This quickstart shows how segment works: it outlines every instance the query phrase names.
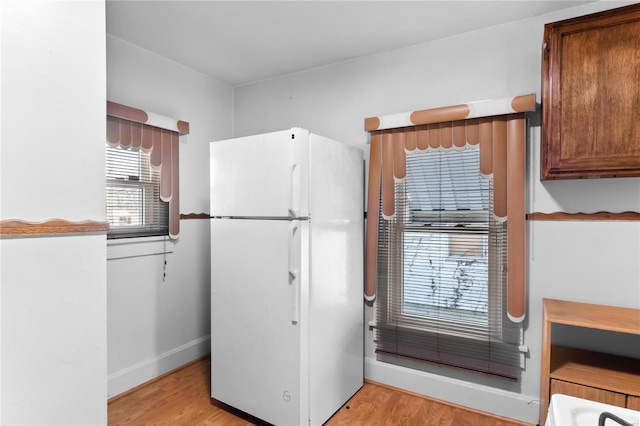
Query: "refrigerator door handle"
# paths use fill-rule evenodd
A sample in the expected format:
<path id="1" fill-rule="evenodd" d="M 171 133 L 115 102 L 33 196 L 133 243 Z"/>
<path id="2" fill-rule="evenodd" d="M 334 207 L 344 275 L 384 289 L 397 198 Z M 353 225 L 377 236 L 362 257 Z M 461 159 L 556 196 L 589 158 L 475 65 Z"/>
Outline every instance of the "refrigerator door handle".
<path id="1" fill-rule="evenodd" d="M 299 272 L 295 254 L 297 253 L 296 239 L 299 229 L 299 221 L 292 221 L 289 227 L 288 250 L 288 265 L 289 285 L 291 286 L 292 298 L 291 320 L 293 325 L 298 324 L 300 315 L 300 310 L 299 306 L 300 302 L 300 295 Z"/>
<path id="2" fill-rule="evenodd" d="M 288 207 L 289 216 L 293 218 L 298 217 L 299 211 L 299 202 L 296 198 L 299 194 L 299 175 L 299 168 L 297 162 L 291 165 L 289 173 L 289 209 Z"/>

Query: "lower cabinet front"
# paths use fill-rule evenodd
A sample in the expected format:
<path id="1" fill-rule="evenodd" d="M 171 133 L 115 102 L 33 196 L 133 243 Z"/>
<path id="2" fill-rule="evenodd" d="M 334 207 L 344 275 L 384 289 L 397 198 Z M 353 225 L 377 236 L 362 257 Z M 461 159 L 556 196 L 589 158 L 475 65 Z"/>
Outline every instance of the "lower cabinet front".
<path id="1" fill-rule="evenodd" d="M 626 408 L 632 409 L 638 411 L 640 411 L 640 397 L 638 396 L 633 396 L 629 395 L 628 397 L 627 395 L 627 401 Z"/>
<path id="2" fill-rule="evenodd" d="M 627 407 L 627 396 L 623 394 L 577 384 L 554 379 L 551 379 L 551 395 L 558 393 L 585 399 L 604 403 L 615 406 L 631 408 L 632 407 Z"/>

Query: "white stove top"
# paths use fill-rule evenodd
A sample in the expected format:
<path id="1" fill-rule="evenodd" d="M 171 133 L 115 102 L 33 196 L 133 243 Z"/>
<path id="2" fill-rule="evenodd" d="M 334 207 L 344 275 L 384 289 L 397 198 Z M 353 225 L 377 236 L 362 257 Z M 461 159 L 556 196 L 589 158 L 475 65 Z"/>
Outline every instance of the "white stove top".
<path id="1" fill-rule="evenodd" d="M 640 424 L 640 411 L 636 411 L 607 404 L 592 401 L 561 394 L 554 394 L 551 398 L 546 422 L 544 426 L 586 426 L 590 425 L 597 426 L 600 414 L 603 412 L 608 412 L 615 415 L 629 423 L 635 426 Z M 618 426 L 620 424 L 608 418 L 605 422 L 605 426 Z"/>

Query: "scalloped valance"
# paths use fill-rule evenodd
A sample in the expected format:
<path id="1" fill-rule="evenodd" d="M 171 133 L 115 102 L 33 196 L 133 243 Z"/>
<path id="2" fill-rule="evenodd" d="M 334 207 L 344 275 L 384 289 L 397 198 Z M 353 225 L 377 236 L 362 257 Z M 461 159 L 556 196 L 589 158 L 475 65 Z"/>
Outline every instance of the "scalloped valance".
<path id="1" fill-rule="evenodd" d="M 151 166 L 160 171 L 160 199 L 169 203 L 169 237 L 177 238 L 179 231 L 179 136 L 189 133 L 189 123 L 112 102 L 107 100 L 107 143 L 113 147 L 120 147 L 124 149 L 141 150 L 150 153 L 150 160 Z"/>

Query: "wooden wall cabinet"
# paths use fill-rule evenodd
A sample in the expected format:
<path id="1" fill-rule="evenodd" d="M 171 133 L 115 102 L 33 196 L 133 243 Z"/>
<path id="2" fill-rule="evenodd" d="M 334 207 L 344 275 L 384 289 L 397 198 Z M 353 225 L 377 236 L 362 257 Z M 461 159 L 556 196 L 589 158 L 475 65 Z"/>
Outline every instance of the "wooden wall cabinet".
<path id="1" fill-rule="evenodd" d="M 553 324 L 559 324 L 640 335 L 640 310 L 549 299 L 543 299 L 542 357 L 540 391 L 540 425 L 545 423 L 551 394 L 559 393 L 640 411 L 640 360 L 578 349 L 558 346 L 552 344 L 551 336 Z"/>
<path id="2" fill-rule="evenodd" d="M 557 22 L 545 24 L 542 63 L 542 125 L 541 148 L 541 180 L 640 176 L 640 121 L 637 117 L 640 112 L 640 3 L 629 6 Z"/>

